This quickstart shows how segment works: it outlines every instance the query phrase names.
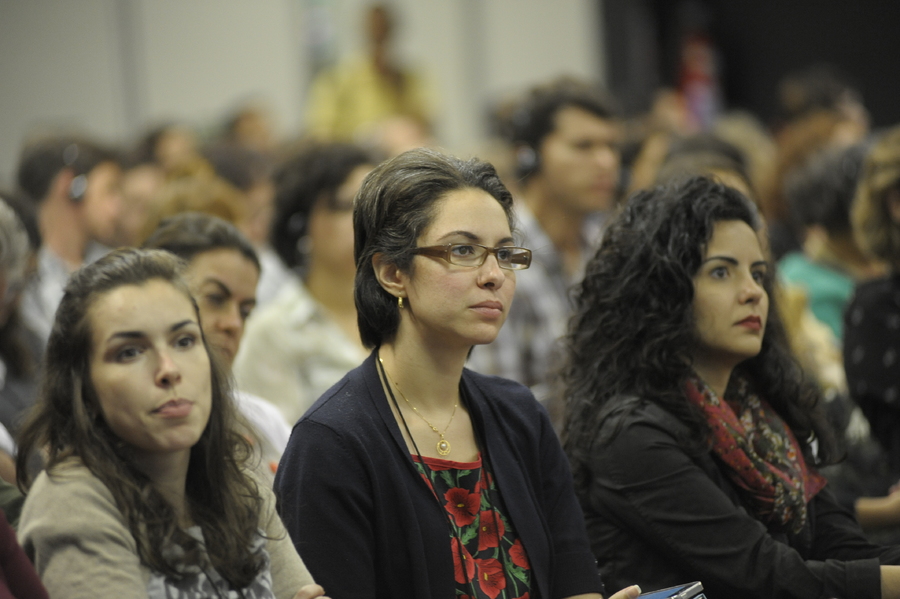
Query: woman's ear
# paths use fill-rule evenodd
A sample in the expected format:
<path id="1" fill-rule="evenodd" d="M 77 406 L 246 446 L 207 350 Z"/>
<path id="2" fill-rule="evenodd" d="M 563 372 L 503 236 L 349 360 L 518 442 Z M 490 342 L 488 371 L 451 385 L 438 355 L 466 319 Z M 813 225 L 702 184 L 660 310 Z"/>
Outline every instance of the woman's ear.
<path id="1" fill-rule="evenodd" d="M 380 252 L 373 255 L 372 260 L 372 264 L 375 275 L 380 285 L 389 293 L 395 297 L 404 298 L 407 296 L 406 286 L 408 283 L 408 276 L 394 264 L 384 260 L 384 254 Z"/>

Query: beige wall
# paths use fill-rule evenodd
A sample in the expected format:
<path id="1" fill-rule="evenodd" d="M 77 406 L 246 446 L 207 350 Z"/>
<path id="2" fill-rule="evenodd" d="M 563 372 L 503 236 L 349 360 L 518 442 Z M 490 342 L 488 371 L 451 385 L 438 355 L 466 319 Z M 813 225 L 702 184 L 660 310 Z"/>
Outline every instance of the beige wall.
<path id="1" fill-rule="evenodd" d="M 332 27 L 331 45 L 340 57 L 360 51 L 361 13 L 368 0 L 0 0 L 0 185 L 10 186 L 18 150 L 26 136 L 50 127 L 68 127 L 114 142 L 133 139 L 148 125 L 172 118 L 206 130 L 213 127 L 228 110 L 247 98 L 259 98 L 271 107 L 282 133 L 298 133 L 311 69 L 306 33 L 311 7 L 317 7 Z M 427 73 L 435 88 L 439 107 L 438 135 L 443 146 L 463 154 L 475 150 L 482 135 L 482 120 L 487 102 L 519 91 L 537 81 L 564 72 L 603 80 L 598 0 L 394 0 L 401 17 L 398 55 Z"/>

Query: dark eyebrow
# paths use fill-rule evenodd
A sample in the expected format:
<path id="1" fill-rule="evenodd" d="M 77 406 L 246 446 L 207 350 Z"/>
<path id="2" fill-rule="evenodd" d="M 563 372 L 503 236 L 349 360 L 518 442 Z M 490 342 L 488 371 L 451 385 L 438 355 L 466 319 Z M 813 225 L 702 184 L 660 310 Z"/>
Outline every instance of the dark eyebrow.
<path id="1" fill-rule="evenodd" d="M 710 261 L 719 260 L 727 262 L 733 265 L 738 265 L 738 261 L 734 258 L 729 256 L 723 256 L 720 255 L 716 256 L 712 256 L 705 259 L 701 264 L 705 264 Z"/>
<path id="2" fill-rule="evenodd" d="M 210 283 L 218 286 L 221 292 L 230 297 L 232 293 L 229 287 L 219 280 L 213 277 L 207 277 L 203 282 L 204 285 Z"/>
<path id="3" fill-rule="evenodd" d="M 110 337 L 107 341 L 120 338 L 131 339 L 136 339 L 144 337 L 145 333 L 141 331 L 121 331 L 113 334 Z M 189 319 L 176 323 L 170 327 L 169 332 L 175 332 L 191 324 L 196 324 L 195 320 Z"/>
<path id="4" fill-rule="evenodd" d="M 718 260 L 724 261 L 730 264 L 737 266 L 740 263 L 735 258 L 728 256 L 716 255 L 718 256 L 712 256 L 703 261 L 701 265 L 711 261 Z M 769 263 L 764 260 L 759 260 L 751 263 L 750 267 L 752 268 L 761 266 L 769 268 Z"/>
<path id="5" fill-rule="evenodd" d="M 457 235 L 462 236 L 474 242 L 482 241 L 480 237 L 468 231 L 459 230 L 457 231 L 453 231 L 444 235 L 439 239 L 443 239 Z M 513 242 L 513 237 L 509 236 L 502 239 L 497 243 L 500 245 Z"/>

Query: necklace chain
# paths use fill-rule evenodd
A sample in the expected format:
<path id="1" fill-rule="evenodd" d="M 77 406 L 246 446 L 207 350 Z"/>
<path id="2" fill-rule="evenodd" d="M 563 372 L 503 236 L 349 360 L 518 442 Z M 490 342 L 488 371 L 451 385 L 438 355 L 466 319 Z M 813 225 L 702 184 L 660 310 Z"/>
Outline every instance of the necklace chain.
<path id="1" fill-rule="evenodd" d="M 383 360 L 379 354 L 378 358 L 384 373 L 388 380 L 388 384 L 392 384 L 397 390 L 405 401 L 418 417 L 422 419 L 440 438 L 436 445 L 437 452 L 442 456 L 450 455 L 451 449 L 451 445 L 445 438 L 445 434 L 452 423 L 458 407 L 458 402 L 455 404 L 449 420 L 443 431 L 441 431 L 424 417 L 412 403 L 407 398 L 395 380 L 392 379 L 384 367 Z"/>

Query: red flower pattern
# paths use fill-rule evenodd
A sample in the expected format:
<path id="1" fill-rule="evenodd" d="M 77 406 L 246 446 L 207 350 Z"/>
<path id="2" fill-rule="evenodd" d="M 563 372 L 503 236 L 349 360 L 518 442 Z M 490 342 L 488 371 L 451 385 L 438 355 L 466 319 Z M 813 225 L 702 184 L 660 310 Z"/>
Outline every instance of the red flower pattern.
<path id="1" fill-rule="evenodd" d="M 490 511 L 481 511 L 480 516 L 478 534 L 478 551 L 484 551 L 485 549 L 498 547 L 500 539 L 505 535 L 506 531 L 502 520 L 496 512 L 492 510 Z"/>
<path id="2" fill-rule="evenodd" d="M 469 493 L 469 491 L 463 488 L 455 487 L 447 491 L 444 496 L 447 501 L 444 508 L 451 514 L 454 519 L 456 526 L 460 527 L 469 525 L 474 521 L 480 505 L 480 497 L 474 493 Z"/>
<path id="3" fill-rule="evenodd" d="M 515 530 L 506 527 L 511 523 L 503 521 L 504 507 L 502 501 L 494 505 L 495 481 L 482 466 L 480 460 L 476 463 L 459 463 L 430 457 L 422 462 L 415 460 L 417 469 L 438 497 L 442 494 L 446 501 L 444 508 L 454 524 L 450 536 L 457 599 L 528 599 L 531 583 L 530 566 L 526 552 Z M 486 509 L 482 510 L 482 491 L 491 493 L 485 504 Z M 506 569 L 514 565 L 516 572 Z M 474 581 L 478 579 L 478 586 L 474 587 Z"/>
<path id="4" fill-rule="evenodd" d="M 454 576 L 457 583 L 463 584 L 469 581 L 473 580 L 475 572 L 475 561 L 470 553 L 465 546 L 460 544 L 459 539 L 453 538 L 451 541 L 451 547 L 454 563 Z"/>
<path id="5" fill-rule="evenodd" d="M 509 550 L 509 554 L 513 564 L 527 570 L 531 568 L 523 545 L 520 539 L 516 539 L 514 543 Z"/>
<path id="6" fill-rule="evenodd" d="M 480 589 L 492 599 L 495 599 L 506 586 L 507 582 L 502 565 L 498 560 L 491 558 L 486 559 L 476 559 L 477 571 L 477 575 Z"/>

